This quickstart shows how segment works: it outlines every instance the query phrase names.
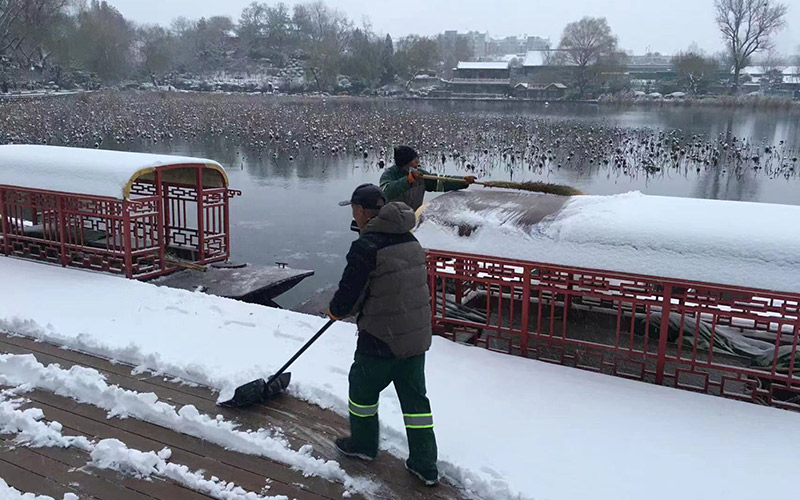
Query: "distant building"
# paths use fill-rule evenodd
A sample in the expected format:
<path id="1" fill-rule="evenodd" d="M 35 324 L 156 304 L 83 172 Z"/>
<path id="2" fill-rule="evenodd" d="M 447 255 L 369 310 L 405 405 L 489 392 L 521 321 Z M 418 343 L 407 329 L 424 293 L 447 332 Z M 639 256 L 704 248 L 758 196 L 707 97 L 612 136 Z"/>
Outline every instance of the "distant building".
<path id="1" fill-rule="evenodd" d="M 449 89 L 453 94 L 488 95 L 505 95 L 509 94 L 511 79 L 509 62 L 459 62 L 454 71 L 454 76 L 450 82 Z"/>
<path id="2" fill-rule="evenodd" d="M 632 55 L 628 56 L 628 62 L 626 71 L 632 80 L 639 81 L 648 82 L 677 78 L 677 74 L 672 62 L 672 56 L 660 54 L 656 52 L 643 55 Z"/>
<path id="3" fill-rule="evenodd" d="M 521 66 L 517 71 L 515 78 L 518 82 L 542 84 L 555 83 L 564 81 L 564 68 L 569 65 L 564 61 L 556 62 L 558 51 L 554 50 L 533 50 L 526 52 Z"/>
<path id="4" fill-rule="evenodd" d="M 566 96 L 567 90 L 567 86 L 561 83 L 539 84 L 519 83 L 514 86 L 513 93 L 514 97 L 549 101 L 562 99 Z"/>
<path id="5" fill-rule="evenodd" d="M 770 89 L 772 94 L 793 97 L 800 89 L 800 66 L 788 66 L 790 67 L 778 68 L 782 76 L 782 81 L 776 88 Z M 749 92 L 761 91 L 767 81 L 767 73 L 768 69 L 761 66 L 749 66 L 741 69 L 741 75 L 747 75 L 751 78 L 751 83 L 745 83 L 741 85 L 742 90 Z"/>

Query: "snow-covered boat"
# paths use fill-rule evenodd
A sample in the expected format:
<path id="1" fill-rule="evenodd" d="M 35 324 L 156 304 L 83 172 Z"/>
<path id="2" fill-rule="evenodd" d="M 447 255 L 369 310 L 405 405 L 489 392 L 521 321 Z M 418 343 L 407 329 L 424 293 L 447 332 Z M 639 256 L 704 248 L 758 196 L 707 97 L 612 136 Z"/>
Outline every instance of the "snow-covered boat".
<path id="1" fill-rule="evenodd" d="M 800 235 L 790 227 L 800 216 L 799 206 L 651 196 L 635 193 L 612 196 L 565 197 L 517 191 L 478 189 L 444 194 L 422 207 L 415 234 L 429 253 L 434 329 L 442 335 L 501 351 L 646 381 L 800 410 Z"/>
<path id="2" fill-rule="evenodd" d="M 212 160 L 189 157 L 36 145 L 2 145 L 0 149 L 0 251 L 5 255 L 118 274 L 131 278 L 146 279 L 169 275 L 162 284 L 195 290 L 199 288 L 219 295 L 266 303 L 313 272 L 249 265 L 245 267 L 219 266 L 230 258 L 229 200 L 242 193 L 230 188 L 224 167 Z"/>

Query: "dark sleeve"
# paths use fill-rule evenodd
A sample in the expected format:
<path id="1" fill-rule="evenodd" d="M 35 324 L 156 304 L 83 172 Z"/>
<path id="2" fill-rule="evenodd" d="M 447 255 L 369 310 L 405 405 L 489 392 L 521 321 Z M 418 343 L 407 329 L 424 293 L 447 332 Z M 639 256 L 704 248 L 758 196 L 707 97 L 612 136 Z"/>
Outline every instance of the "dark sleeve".
<path id="1" fill-rule="evenodd" d="M 329 306 L 330 313 L 337 318 L 343 318 L 355 314 L 354 310 L 367 286 L 370 273 L 375 269 L 377 249 L 374 245 L 363 237 L 353 242 L 346 258 L 347 264 L 333 298 Z"/>
<path id="2" fill-rule="evenodd" d="M 463 189 L 468 187 L 468 184 L 459 180 L 445 180 L 425 179 L 426 192 L 445 192 Z M 445 177 L 456 179 L 460 179 L 463 177 L 459 176 L 445 175 Z M 431 175 L 429 172 L 419 169 L 426 175 Z"/>
<path id="3" fill-rule="evenodd" d="M 387 170 L 382 175 L 379 182 L 380 186 L 388 200 L 392 200 L 395 199 L 409 190 L 412 184 L 408 180 L 407 175 L 395 180 L 392 177 L 391 172 Z"/>

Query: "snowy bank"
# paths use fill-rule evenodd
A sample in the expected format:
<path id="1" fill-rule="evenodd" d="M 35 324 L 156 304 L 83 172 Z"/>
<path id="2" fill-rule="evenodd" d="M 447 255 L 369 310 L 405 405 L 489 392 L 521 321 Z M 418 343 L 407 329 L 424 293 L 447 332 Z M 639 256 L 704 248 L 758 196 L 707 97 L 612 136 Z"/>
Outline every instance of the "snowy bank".
<path id="1" fill-rule="evenodd" d="M 565 203 L 552 203 L 556 196 L 519 191 L 477 189 L 444 194 L 424 206 L 415 234 L 425 248 L 562 265 L 740 286 L 788 292 L 800 292 L 800 236 L 790 228 L 790 221 L 800 220 L 800 206 L 642 195 L 638 192 L 609 196 L 580 196 L 567 199 Z"/>
<path id="2" fill-rule="evenodd" d="M 483 499 L 622 500 L 693 498 L 739 500 L 783 495 L 796 489 L 795 474 L 800 468 L 800 416 L 789 412 L 610 377 L 463 346 L 436 337 L 428 357 L 428 388 L 432 402 L 443 473 Z M 0 328 L 97 354 L 208 385 L 227 392 L 240 383 L 272 373 L 324 323 L 324 319 L 99 274 L 0 257 L 0 275 L 8 285 L 0 291 Z M 347 374 L 356 342 L 354 325 L 338 322 L 294 365 L 290 393 L 346 416 Z M 382 448 L 402 457 L 406 451 L 402 414 L 394 392 L 390 389 L 381 397 Z"/>

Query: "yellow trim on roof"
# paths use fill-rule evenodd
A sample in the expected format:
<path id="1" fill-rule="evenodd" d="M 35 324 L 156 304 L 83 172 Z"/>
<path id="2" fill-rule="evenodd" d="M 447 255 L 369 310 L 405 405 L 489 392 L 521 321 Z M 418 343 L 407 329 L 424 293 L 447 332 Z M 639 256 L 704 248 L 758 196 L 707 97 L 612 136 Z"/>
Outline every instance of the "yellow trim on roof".
<path id="1" fill-rule="evenodd" d="M 217 171 L 221 176 L 223 180 L 223 186 L 227 188 L 229 185 L 229 180 L 226 172 L 222 166 L 216 163 L 203 163 L 189 164 L 191 163 L 179 163 L 171 165 L 162 165 L 158 167 L 149 167 L 138 170 L 128 181 L 123 187 L 122 196 L 122 200 L 129 200 L 133 183 L 140 177 L 146 174 L 155 173 L 158 169 L 166 167 L 171 167 L 184 165 L 188 167 L 192 165 L 203 165 L 204 168 Z"/>

